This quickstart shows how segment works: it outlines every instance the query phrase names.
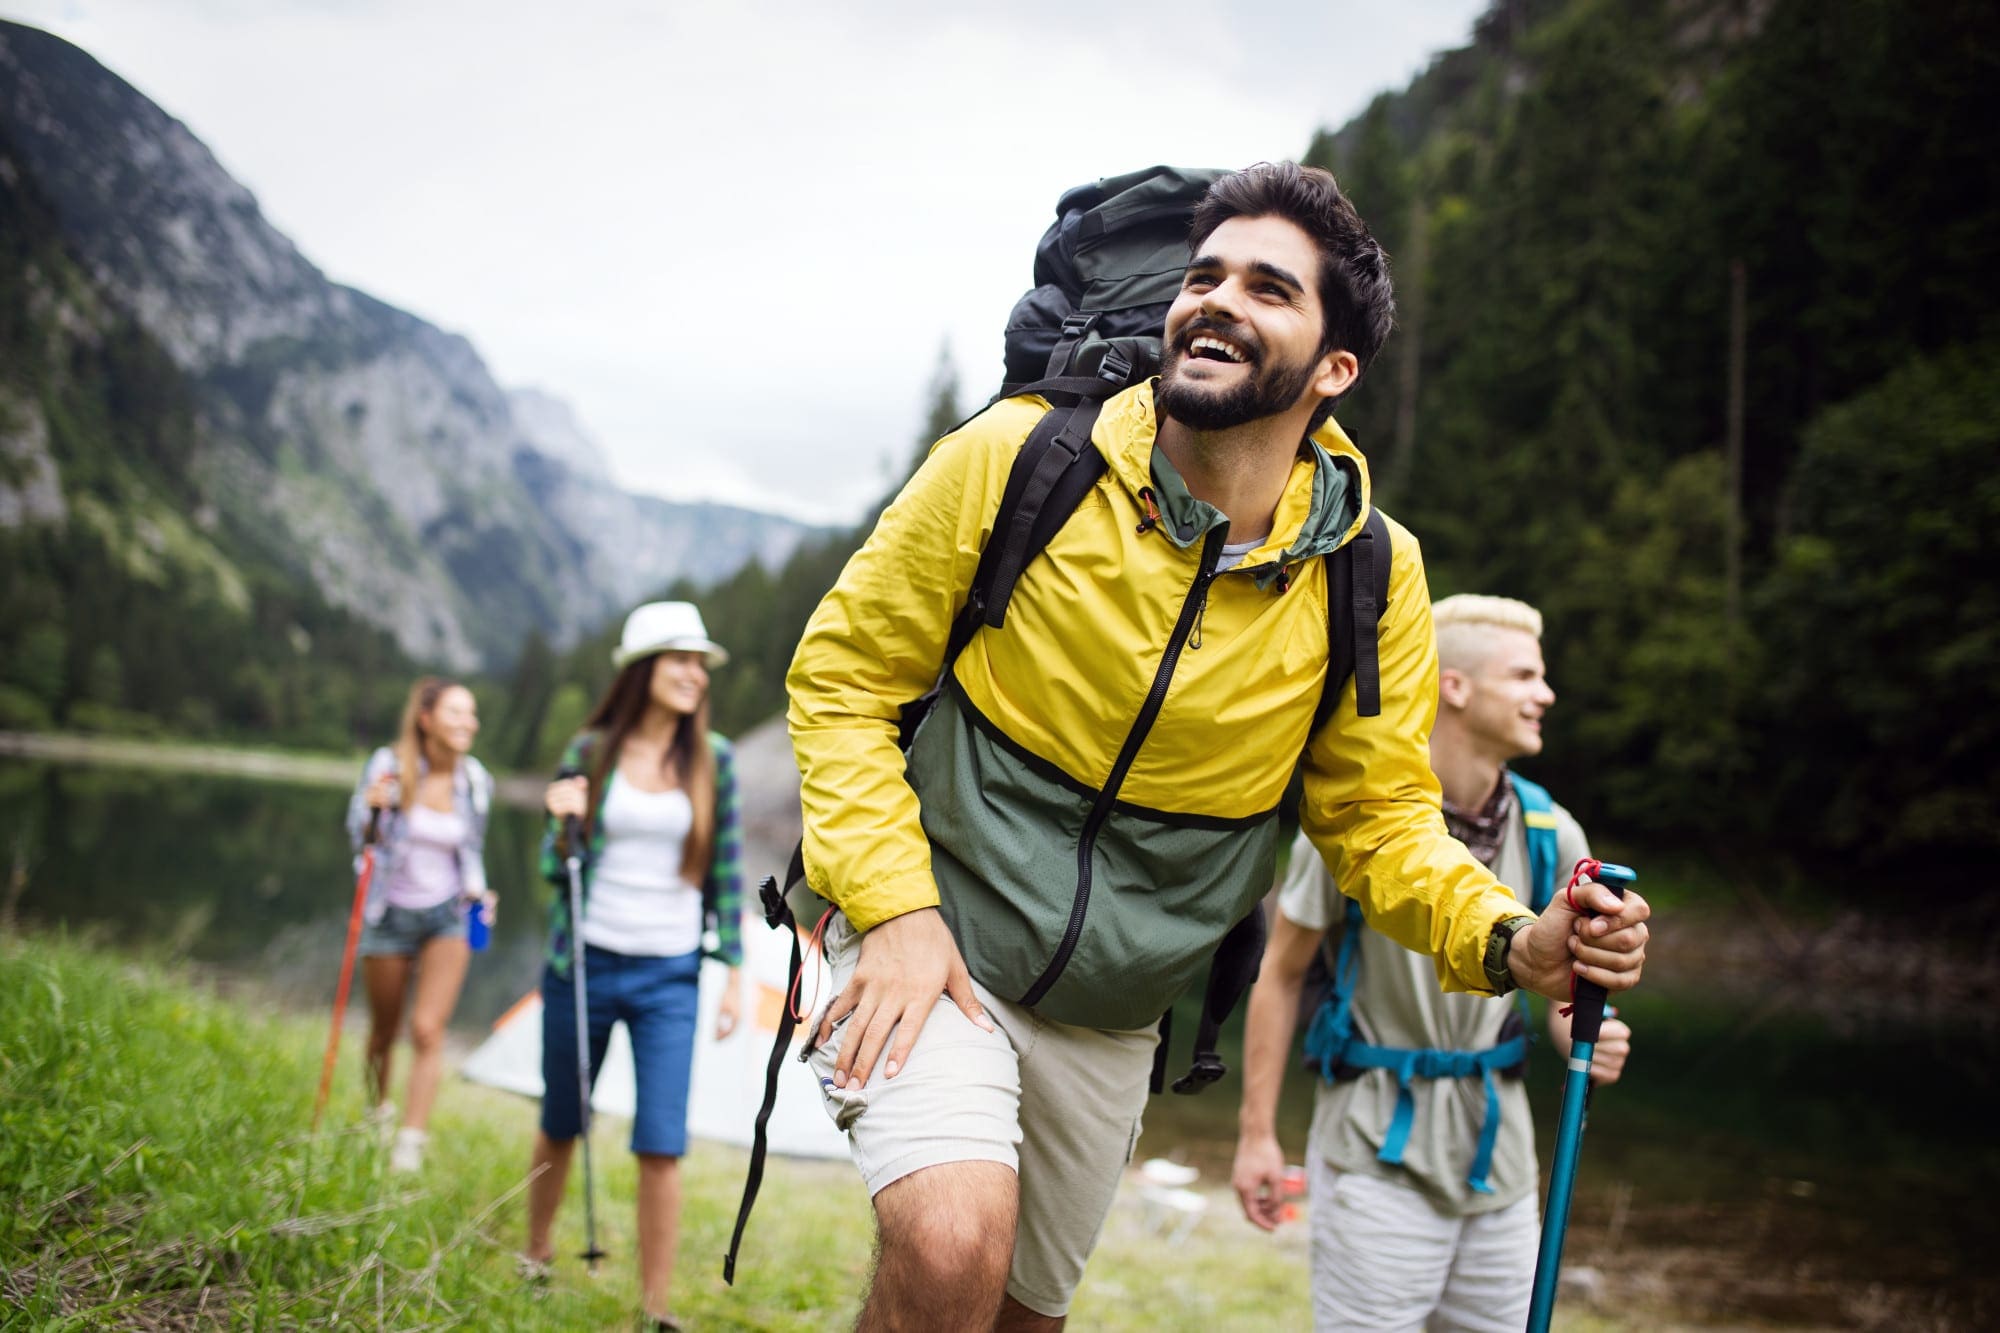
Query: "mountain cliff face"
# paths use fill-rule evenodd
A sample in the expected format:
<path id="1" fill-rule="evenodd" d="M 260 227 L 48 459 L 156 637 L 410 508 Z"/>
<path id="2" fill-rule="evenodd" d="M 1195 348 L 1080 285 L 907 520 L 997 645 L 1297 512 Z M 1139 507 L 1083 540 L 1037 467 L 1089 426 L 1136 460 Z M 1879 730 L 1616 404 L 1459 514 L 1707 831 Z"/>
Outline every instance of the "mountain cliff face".
<path id="1" fill-rule="evenodd" d="M 749 560 L 778 563 L 807 530 L 787 519 L 709 504 L 680 504 L 623 493 L 566 407 L 544 394 L 504 392 L 468 342 L 356 290 L 332 283 L 262 216 L 254 199 L 185 127 L 77 48 L 31 28 L 0 22 L 0 187 L 24 221 L 0 283 L 11 319 L 43 343 L 50 375 L 67 376 L 77 360 L 60 349 L 144 343 L 149 397 L 173 399 L 186 437 L 145 477 L 122 465 L 116 382 L 108 383 L 104 432 L 49 418 L 50 386 L 0 367 L 0 528 L 94 522 L 187 578 L 268 563 L 359 619 L 385 628 L 408 655 L 459 669 L 508 661 L 531 630 L 562 644 L 677 577 L 720 578 Z M 108 458 L 79 457 L 85 440 L 108 442 Z"/>

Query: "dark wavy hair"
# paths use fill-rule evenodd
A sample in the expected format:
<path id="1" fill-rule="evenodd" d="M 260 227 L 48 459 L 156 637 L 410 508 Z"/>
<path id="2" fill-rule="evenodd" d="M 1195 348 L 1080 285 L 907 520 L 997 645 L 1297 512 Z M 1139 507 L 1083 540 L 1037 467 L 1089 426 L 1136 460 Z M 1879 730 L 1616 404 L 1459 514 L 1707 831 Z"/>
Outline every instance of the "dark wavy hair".
<path id="1" fill-rule="evenodd" d="M 1395 326 L 1395 304 L 1388 258 L 1330 172 L 1285 161 L 1260 163 L 1215 181 L 1195 209 L 1190 235 L 1191 253 L 1198 254 L 1216 228 L 1232 218 L 1280 217 L 1295 224 L 1312 239 L 1319 256 L 1318 289 L 1325 317 L 1321 355 L 1338 348 L 1352 353 L 1364 373 Z M 1330 398 L 1313 417 L 1311 430 L 1320 426 L 1336 400 Z"/>
<path id="2" fill-rule="evenodd" d="M 711 865 L 715 833 L 716 764 L 709 738 L 709 700 L 705 692 L 698 708 L 680 717 L 662 765 L 689 796 L 694 821 L 684 850 L 681 874 L 687 883 L 700 887 Z M 586 836 L 593 827 L 605 793 L 608 776 L 615 770 L 621 746 L 645 713 L 650 697 L 652 672 L 661 655 L 656 653 L 629 663 L 615 676 L 585 722 L 586 729 L 598 733 L 588 772 L 589 796 L 585 826 Z"/>

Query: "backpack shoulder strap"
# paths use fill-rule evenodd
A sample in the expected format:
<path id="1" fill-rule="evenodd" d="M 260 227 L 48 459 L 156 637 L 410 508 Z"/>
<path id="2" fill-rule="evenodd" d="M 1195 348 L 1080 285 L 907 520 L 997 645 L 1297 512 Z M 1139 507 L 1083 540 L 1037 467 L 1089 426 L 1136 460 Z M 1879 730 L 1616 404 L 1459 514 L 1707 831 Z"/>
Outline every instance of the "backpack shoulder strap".
<path id="1" fill-rule="evenodd" d="M 1532 900 L 1531 907 L 1538 913 L 1546 909 L 1554 896 L 1558 871 L 1558 826 L 1552 798 L 1546 788 L 1510 772 L 1509 777 L 1519 804 L 1529 856 Z"/>
<path id="2" fill-rule="evenodd" d="M 1071 405 L 1052 408 L 1032 430 L 1011 467 L 1005 490 L 966 602 L 951 629 L 939 679 L 948 674 L 967 642 L 982 624 L 999 628 L 1020 575 L 1056 534 L 1107 468 L 1104 458 L 1091 444 L 1091 432 L 1103 400 L 1084 398 Z"/>
<path id="3" fill-rule="evenodd" d="M 1358 716 L 1371 717 L 1381 714 L 1378 637 L 1380 619 L 1387 607 L 1392 552 L 1389 533 L 1381 511 L 1371 505 L 1361 531 L 1327 557 L 1329 659 L 1311 732 L 1315 735 L 1330 717 L 1349 678 L 1355 679 Z"/>
<path id="4" fill-rule="evenodd" d="M 1019 576 L 1061 528 L 1108 467 L 1091 440 L 1091 432 L 1104 398 L 1083 397 L 1070 404 L 1052 407 L 1033 428 L 1011 466 L 1004 492 L 966 599 L 951 626 L 936 679 L 926 694 L 904 706 L 899 721 L 898 746 L 907 751 L 921 722 L 933 708 L 959 656 L 981 625 L 1000 627 Z"/>
<path id="5" fill-rule="evenodd" d="M 1360 936 L 1366 925 L 1359 903 L 1349 898 L 1344 900 L 1342 938 L 1331 971 L 1330 984 L 1308 1027 L 1304 1047 L 1307 1063 L 1326 1081 L 1332 1081 L 1353 1036 L 1352 1007 L 1358 980 Z"/>

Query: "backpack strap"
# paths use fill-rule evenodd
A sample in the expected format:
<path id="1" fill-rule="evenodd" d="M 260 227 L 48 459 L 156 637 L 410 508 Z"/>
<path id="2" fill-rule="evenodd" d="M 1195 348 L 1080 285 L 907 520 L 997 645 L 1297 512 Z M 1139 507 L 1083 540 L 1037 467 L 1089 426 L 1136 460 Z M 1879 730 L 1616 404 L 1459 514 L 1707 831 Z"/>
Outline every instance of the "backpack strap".
<path id="1" fill-rule="evenodd" d="M 1386 1047 L 1366 1042 L 1354 1029 L 1352 1008 L 1357 983 L 1360 933 L 1367 928 L 1359 903 L 1346 899 L 1342 940 L 1329 992 L 1315 1013 L 1304 1041 L 1307 1066 L 1322 1079 L 1331 1083 L 1344 1071 L 1387 1069 L 1397 1078 L 1397 1103 L 1376 1158 L 1388 1165 L 1402 1165 L 1414 1121 L 1414 1079 L 1481 1077 L 1486 1105 L 1480 1132 L 1466 1184 L 1477 1193 L 1491 1193 L 1489 1177 L 1502 1112 L 1495 1075 L 1523 1064 L 1529 1043 L 1526 1030 L 1480 1052 Z"/>
<path id="2" fill-rule="evenodd" d="M 1509 777 L 1520 808 L 1530 864 L 1531 908 L 1538 913 L 1545 910 L 1554 897 L 1558 870 L 1558 822 L 1554 813 L 1554 802 L 1546 788 L 1510 772 Z"/>
<path id="3" fill-rule="evenodd" d="M 908 750 L 920 722 L 928 715 L 949 679 L 958 656 L 981 626 L 1000 627 L 1019 576 L 1048 544 L 1109 467 L 1103 456 L 1091 443 L 1091 432 L 1104 400 L 1116 387 L 1104 385 L 1105 394 L 1050 409 L 1033 428 L 1011 466 L 1007 483 L 966 600 L 952 624 L 935 683 L 923 696 L 904 707 L 899 723 L 899 747 Z"/>
<path id="4" fill-rule="evenodd" d="M 1467 1178 L 1468 1187 L 1479 1194 L 1493 1193 L 1488 1178 L 1502 1116 L 1495 1073 L 1519 1065 L 1526 1059 L 1528 1040 L 1524 1033 L 1481 1051 L 1389 1048 L 1350 1040 L 1341 1061 L 1352 1069 L 1388 1069 L 1395 1074 L 1398 1086 L 1397 1104 L 1376 1159 L 1388 1165 L 1402 1165 L 1414 1121 L 1413 1080 L 1418 1079 L 1463 1079 L 1478 1075 L 1482 1079 L 1485 1107 L 1481 1130 Z"/>
<path id="5" fill-rule="evenodd" d="M 1371 506 L 1360 532 L 1327 557 L 1329 658 L 1320 699 L 1314 714 L 1312 734 L 1316 734 L 1332 714 L 1349 677 L 1355 681 L 1358 717 L 1375 717 L 1381 713 L 1380 673 L 1378 639 L 1381 615 L 1387 610 L 1392 551 L 1388 529 L 1380 510 Z"/>
<path id="6" fill-rule="evenodd" d="M 1188 1073 L 1173 1083 L 1172 1090 L 1178 1094 L 1195 1094 L 1222 1077 L 1228 1070 L 1218 1051 L 1220 1028 L 1258 976 L 1268 928 L 1263 908 L 1258 903 L 1226 934 L 1213 955 L 1206 983 L 1203 1006 L 1196 1033 L 1193 1063 Z M 1163 1018 L 1159 1051 L 1164 1053 L 1169 1033 L 1167 1019 Z M 1156 1058 L 1156 1070 L 1162 1062 Z"/>
<path id="7" fill-rule="evenodd" d="M 1091 432 L 1104 400 L 1083 398 L 1070 407 L 1052 409 L 1033 430 L 1012 467 L 992 532 L 982 554 L 968 603 L 985 625 L 999 629 L 1019 576 L 1065 522 L 1108 466 L 1091 442 Z M 947 671 L 958 653 L 948 650 Z M 955 622 L 953 640 L 961 638 Z"/>
<path id="8" fill-rule="evenodd" d="M 780 1010 L 776 1035 L 767 1063 L 764 1092 L 754 1124 L 749 1164 L 743 1194 L 722 1269 L 726 1285 L 732 1285 L 737 1257 L 750 1214 L 761 1187 L 768 1150 L 768 1126 L 775 1107 L 777 1082 L 796 1024 L 793 1008 L 803 970 L 804 956 L 795 919 L 775 878 L 768 876 L 760 883 L 759 893 L 767 926 L 790 930 L 791 944 L 787 991 Z M 787 874 L 787 887 L 804 879 L 802 843 L 794 848 Z"/>
<path id="9" fill-rule="evenodd" d="M 1331 984 L 1308 1026 L 1304 1047 L 1307 1064 L 1325 1081 L 1332 1082 L 1352 1035 L 1352 1003 L 1357 980 L 1360 934 L 1365 924 L 1358 901 L 1345 898 L 1342 936 L 1336 960 L 1332 969 Z"/>

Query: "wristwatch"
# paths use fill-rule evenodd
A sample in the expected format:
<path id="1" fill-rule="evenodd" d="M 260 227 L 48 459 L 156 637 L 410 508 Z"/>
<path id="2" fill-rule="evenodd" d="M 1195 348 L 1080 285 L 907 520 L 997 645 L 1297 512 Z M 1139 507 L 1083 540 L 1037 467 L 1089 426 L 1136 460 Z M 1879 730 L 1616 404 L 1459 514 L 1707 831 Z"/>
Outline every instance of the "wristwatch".
<path id="1" fill-rule="evenodd" d="M 1504 996 L 1518 987 L 1508 964 L 1511 941 L 1519 931 L 1534 924 L 1537 918 L 1528 914 L 1520 914 L 1503 919 L 1492 928 L 1483 957 L 1483 972 L 1496 997 Z"/>

